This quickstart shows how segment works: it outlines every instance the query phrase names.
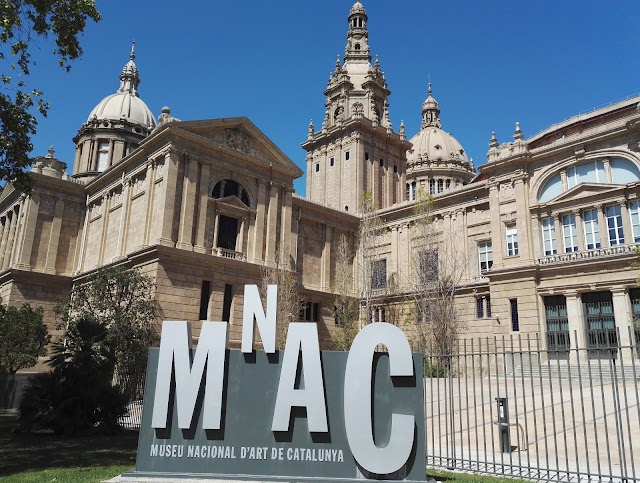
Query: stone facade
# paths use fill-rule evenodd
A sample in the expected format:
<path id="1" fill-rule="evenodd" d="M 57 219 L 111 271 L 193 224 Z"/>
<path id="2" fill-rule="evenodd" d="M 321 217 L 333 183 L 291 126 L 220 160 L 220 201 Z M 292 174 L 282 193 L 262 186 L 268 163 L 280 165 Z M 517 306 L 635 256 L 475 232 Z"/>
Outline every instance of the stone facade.
<path id="1" fill-rule="evenodd" d="M 640 293 L 635 289 L 640 270 L 631 266 L 640 237 L 640 98 L 632 98 L 562 122 L 527 140 L 517 124 L 513 141 L 501 144 L 492 136 L 486 162 L 477 172 L 458 141 L 442 129 L 431 86 L 422 110 L 422 130 L 407 142 L 403 125 L 396 134 L 389 118 L 389 90 L 378 59 L 371 65 L 365 10 L 358 1 L 350 11 L 344 64 L 339 58 L 326 90 L 326 115 L 320 130 L 311 125 L 303 147 L 307 152 L 307 199 L 293 193 L 293 181 L 303 172 L 247 118 L 178 121 L 164 108 L 158 124 L 150 123 L 144 108 L 115 121 L 110 95 L 96 107 L 76 137 L 77 153 L 72 178 L 65 173 L 66 165 L 50 154 L 35 160 L 33 193 L 26 198 L 7 185 L 0 195 L 0 296 L 2 303 L 44 305 L 46 321 L 56 336 L 52 304 L 99 267 L 115 264 L 139 268 L 154 280 L 160 320 L 189 320 L 198 328 L 202 320 L 230 320 L 232 345 L 240 340 L 244 283 L 261 284 L 265 267 L 290 267 L 296 274 L 306 306 L 305 319 L 319 322 L 322 340 L 327 344 L 335 327 L 333 312 L 337 288 L 337 245 L 343 235 L 354 252 L 350 265 L 356 295 L 358 275 L 373 259 L 385 272 L 378 271 L 371 320 L 403 324 L 412 316 L 414 253 L 422 246 L 437 252 L 440 265 L 455 259 L 458 264 L 457 315 L 468 337 L 539 336 L 541 347 L 559 351 L 617 340 L 624 344 L 636 344 L 633 318 L 640 313 Z M 383 229 L 368 253 L 357 253 L 364 194 L 371 193 Z M 433 196 L 432 241 L 417 240 L 416 208 L 420 188 Z M 123 70 L 118 96 L 138 99 L 138 74 L 132 57 Z"/>

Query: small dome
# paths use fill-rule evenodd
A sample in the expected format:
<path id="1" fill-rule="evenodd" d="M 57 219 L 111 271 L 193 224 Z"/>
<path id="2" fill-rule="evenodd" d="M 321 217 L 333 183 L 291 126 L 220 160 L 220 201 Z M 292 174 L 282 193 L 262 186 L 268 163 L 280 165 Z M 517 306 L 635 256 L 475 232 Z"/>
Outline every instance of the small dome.
<path id="1" fill-rule="evenodd" d="M 459 163 L 469 163 L 468 157 L 461 144 L 449 133 L 436 126 L 428 126 L 415 135 L 410 141 L 413 145 L 413 149 L 407 153 L 407 162 L 426 161 L 453 161 Z"/>
<path id="2" fill-rule="evenodd" d="M 109 95 L 102 100 L 89 114 L 88 121 L 91 121 L 94 117 L 100 120 L 117 120 L 124 119 L 129 122 L 140 125 L 146 128 L 156 126 L 156 122 L 153 114 L 144 102 L 138 97 L 128 91 L 124 91 Z"/>
<path id="3" fill-rule="evenodd" d="M 359 0 L 357 0 L 350 10 L 349 15 L 358 14 L 366 14 L 366 12 L 363 5 L 361 4 Z"/>

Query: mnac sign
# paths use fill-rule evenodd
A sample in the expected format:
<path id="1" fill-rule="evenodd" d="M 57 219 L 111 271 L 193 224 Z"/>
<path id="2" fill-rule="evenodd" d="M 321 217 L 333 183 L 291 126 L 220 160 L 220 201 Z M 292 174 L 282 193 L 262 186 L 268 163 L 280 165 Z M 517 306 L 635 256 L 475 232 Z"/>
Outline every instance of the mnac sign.
<path id="1" fill-rule="evenodd" d="M 284 351 L 275 350 L 277 286 L 269 286 L 264 310 L 255 284 L 245 286 L 241 351 L 227 349 L 228 322 L 204 322 L 197 347 L 192 349 L 189 323 L 182 321 L 164 321 L 160 347 L 150 351 L 141 429 L 135 470 L 121 475 L 123 480 L 145 477 L 245 479 L 292 481 L 384 479 L 388 480 L 425 481 L 423 394 L 423 368 L 421 354 L 412 354 L 406 337 L 398 327 L 384 323 L 370 324 L 358 333 L 349 352 L 320 351 L 317 326 L 313 323 L 290 323 Z M 254 350 L 254 330 L 256 325 L 265 351 Z M 375 351 L 382 345 L 386 347 L 386 352 Z"/>

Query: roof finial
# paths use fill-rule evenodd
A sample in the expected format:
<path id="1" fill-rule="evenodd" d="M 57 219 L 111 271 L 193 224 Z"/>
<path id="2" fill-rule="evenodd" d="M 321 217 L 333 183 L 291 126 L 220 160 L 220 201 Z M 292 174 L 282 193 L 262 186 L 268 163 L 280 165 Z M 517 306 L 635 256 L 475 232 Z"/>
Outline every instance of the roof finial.
<path id="1" fill-rule="evenodd" d="M 54 147 L 52 146 L 50 146 L 48 150 L 48 154 L 44 157 L 49 158 L 54 158 Z"/>
<path id="2" fill-rule="evenodd" d="M 135 39 L 133 39 L 132 42 L 131 52 L 129 56 L 131 60 L 134 60 L 135 58 Z"/>
<path id="3" fill-rule="evenodd" d="M 514 136 L 513 134 L 514 139 L 519 140 L 523 138 L 524 136 L 522 131 L 520 127 L 520 123 L 518 122 L 516 122 L 516 126 Z"/>
<path id="4" fill-rule="evenodd" d="M 430 81 L 428 83 L 428 95 L 431 95 L 432 93 L 432 85 Z"/>
<path id="5" fill-rule="evenodd" d="M 491 135 L 491 137 L 489 145 L 490 148 L 495 148 L 499 146 L 499 143 L 496 136 L 495 132 L 493 131 Z"/>

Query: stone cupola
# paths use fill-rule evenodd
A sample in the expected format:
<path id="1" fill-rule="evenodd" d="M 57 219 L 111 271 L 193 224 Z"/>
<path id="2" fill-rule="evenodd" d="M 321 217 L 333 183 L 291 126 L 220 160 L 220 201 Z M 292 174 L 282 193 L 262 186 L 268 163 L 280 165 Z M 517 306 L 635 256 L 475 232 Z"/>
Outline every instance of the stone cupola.
<path id="1" fill-rule="evenodd" d="M 76 145 L 76 149 L 73 176 L 83 182 L 88 182 L 121 160 L 137 147 L 140 141 L 150 134 L 156 126 L 155 118 L 145 103 L 139 96 L 138 87 L 140 83 L 140 76 L 135 63 L 135 43 L 133 43 L 128 61 L 123 68 L 119 77 L 120 83 L 118 90 L 105 98 L 93 109 L 73 140 Z"/>

